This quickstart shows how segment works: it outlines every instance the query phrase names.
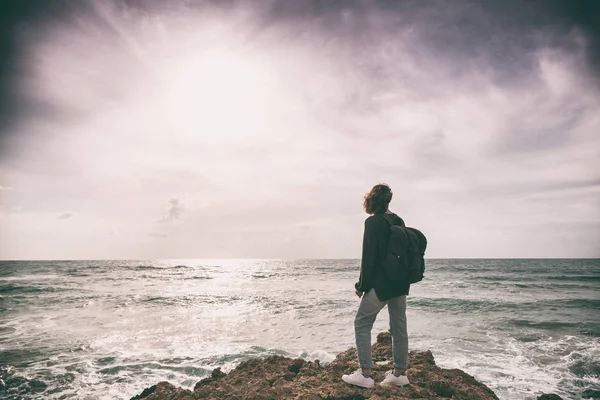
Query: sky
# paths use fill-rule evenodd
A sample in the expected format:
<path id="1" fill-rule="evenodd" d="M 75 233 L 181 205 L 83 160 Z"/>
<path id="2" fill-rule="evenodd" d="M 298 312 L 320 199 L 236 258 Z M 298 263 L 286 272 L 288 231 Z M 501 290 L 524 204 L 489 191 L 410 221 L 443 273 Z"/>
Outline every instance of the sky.
<path id="1" fill-rule="evenodd" d="M 389 183 L 394 193 L 390 209 L 428 237 L 428 258 L 545 258 L 600 257 L 600 3 L 593 1 L 407 1 L 85 1 L 2 2 L 0 16 L 0 259 L 287 258 L 360 258 L 364 222 L 363 197 L 375 183 Z"/>

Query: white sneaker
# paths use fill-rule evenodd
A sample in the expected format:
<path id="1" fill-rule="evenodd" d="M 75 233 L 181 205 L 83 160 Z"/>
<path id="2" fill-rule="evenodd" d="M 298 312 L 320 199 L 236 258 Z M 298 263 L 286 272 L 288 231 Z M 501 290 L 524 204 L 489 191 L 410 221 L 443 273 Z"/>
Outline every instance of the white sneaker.
<path id="1" fill-rule="evenodd" d="M 408 379 L 405 375 L 401 375 L 397 377 L 393 374 L 393 370 L 391 370 L 387 372 L 385 377 L 383 381 L 382 381 L 380 385 L 383 386 L 404 386 L 409 384 L 409 380 Z"/>
<path id="2" fill-rule="evenodd" d="M 363 375 L 360 368 L 349 375 L 343 375 L 342 380 L 347 383 L 350 384 L 366 388 L 374 388 L 375 384 L 373 378 L 368 378 Z"/>

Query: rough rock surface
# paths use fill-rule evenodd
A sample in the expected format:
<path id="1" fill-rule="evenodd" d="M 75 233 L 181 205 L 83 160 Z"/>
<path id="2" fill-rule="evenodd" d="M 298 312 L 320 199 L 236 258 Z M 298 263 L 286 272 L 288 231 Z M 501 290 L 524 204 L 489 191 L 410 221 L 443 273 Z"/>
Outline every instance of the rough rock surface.
<path id="1" fill-rule="evenodd" d="M 583 398 L 586 399 L 594 399 L 592 400 L 600 399 L 600 390 L 588 389 L 583 392 Z"/>
<path id="2" fill-rule="evenodd" d="M 166 382 L 162 382 L 145 390 L 131 400 L 211 399 L 256 400 L 278 399 L 331 400 L 393 399 L 401 400 L 435 400 L 449 399 L 460 400 L 498 400 L 497 396 L 487 387 L 459 369 L 444 369 L 437 367 L 431 352 L 411 352 L 409 356 L 409 368 L 406 373 L 411 383 L 406 387 L 388 388 L 377 385 L 374 389 L 366 389 L 349 385 L 340 380 L 342 375 L 353 372 L 357 367 L 356 349 L 352 348 L 337 356 L 333 362 L 323 366 L 318 361 L 310 362 L 300 359 L 292 359 L 280 356 L 273 356 L 263 359 L 255 359 L 243 362 L 228 374 L 224 374 L 218 369 L 213 371 L 212 376 L 199 381 L 192 391 L 176 387 Z M 378 334 L 377 341 L 373 346 L 373 374 L 376 382 L 383 380 L 385 372 L 391 369 L 392 350 L 390 334 L 386 332 Z"/>
<path id="3" fill-rule="evenodd" d="M 562 397 L 559 396 L 555 394 L 540 394 L 542 395 L 538 396 L 537 400 L 563 400 Z"/>

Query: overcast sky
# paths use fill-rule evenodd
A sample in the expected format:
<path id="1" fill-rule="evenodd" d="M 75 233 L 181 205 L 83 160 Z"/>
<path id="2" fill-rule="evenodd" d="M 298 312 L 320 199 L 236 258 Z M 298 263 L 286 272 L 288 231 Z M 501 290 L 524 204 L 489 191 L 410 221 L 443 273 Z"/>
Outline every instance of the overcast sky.
<path id="1" fill-rule="evenodd" d="M 421 229 L 429 239 L 428 257 L 600 257 L 600 9 L 595 1 L 279 1 L 249 2 L 140 1 L 34 2 L 2 2 L 0 81 L 0 259 L 183 258 L 359 258 L 365 215 L 361 200 L 374 184 L 388 182 L 395 194 L 390 207 L 410 225 Z"/>

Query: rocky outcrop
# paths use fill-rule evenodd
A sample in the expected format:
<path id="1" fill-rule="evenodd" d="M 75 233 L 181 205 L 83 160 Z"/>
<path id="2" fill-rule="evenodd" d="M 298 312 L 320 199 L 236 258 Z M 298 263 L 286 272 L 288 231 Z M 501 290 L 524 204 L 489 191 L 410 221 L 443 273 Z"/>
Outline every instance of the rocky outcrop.
<path id="1" fill-rule="evenodd" d="M 192 391 L 176 387 L 166 382 L 162 382 L 145 390 L 131 400 L 173 400 L 220 399 L 245 400 L 290 399 L 321 400 L 406 399 L 498 400 L 497 396 L 486 386 L 479 382 L 475 378 L 459 369 L 444 369 L 437 367 L 431 352 L 411 352 L 409 356 L 409 368 L 406 373 L 411 383 L 406 387 L 388 388 L 377 385 L 374 389 L 366 389 L 352 386 L 341 381 L 341 375 L 354 371 L 357 367 L 356 349 L 352 348 L 338 355 L 334 361 L 326 365 L 322 365 L 317 361 L 311 362 L 300 359 L 292 359 L 280 356 L 274 356 L 263 359 L 255 359 L 243 362 L 228 374 L 224 374 L 218 369 L 214 370 L 211 376 L 198 382 Z M 377 341 L 373 346 L 374 376 L 376 382 L 383 380 L 385 372 L 391 369 L 392 350 L 390 333 L 378 334 Z"/>
<path id="2" fill-rule="evenodd" d="M 538 399 L 536 400 L 563 400 L 562 397 L 559 396 L 555 394 L 542 394 L 536 398 Z"/>

